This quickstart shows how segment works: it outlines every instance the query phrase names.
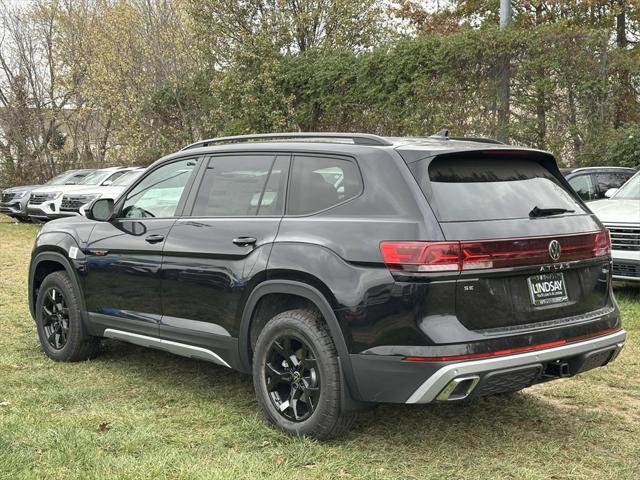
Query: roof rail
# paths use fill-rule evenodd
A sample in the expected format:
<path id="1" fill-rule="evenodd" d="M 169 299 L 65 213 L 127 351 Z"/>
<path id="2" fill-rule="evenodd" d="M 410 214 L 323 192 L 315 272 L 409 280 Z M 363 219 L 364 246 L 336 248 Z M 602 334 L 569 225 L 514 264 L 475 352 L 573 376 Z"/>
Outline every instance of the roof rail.
<path id="1" fill-rule="evenodd" d="M 202 140 L 186 146 L 181 150 L 185 150 L 193 148 L 204 147 L 216 144 L 233 143 L 239 143 L 264 140 L 303 139 L 323 138 L 328 139 L 351 139 L 355 145 L 390 146 L 394 144 L 384 138 L 377 135 L 360 133 L 297 132 L 294 133 L 278 133 L 260 134 L 244 135 L 220 137 Z"/>

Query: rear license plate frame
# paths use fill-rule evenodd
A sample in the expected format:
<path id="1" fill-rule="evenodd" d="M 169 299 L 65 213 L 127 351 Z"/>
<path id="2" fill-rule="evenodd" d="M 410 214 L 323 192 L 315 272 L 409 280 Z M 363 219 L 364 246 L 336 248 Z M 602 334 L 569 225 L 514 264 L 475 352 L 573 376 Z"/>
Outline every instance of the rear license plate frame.
<path id="1" fill-rule="evenodd" d="M 566 303 L 569 299 L 566 283 L 562 272 L 554 272 L 535 275 L 528 277 L 527 280 L 530 297 L 533 306 L 536 307 Z M 543 283 L 547 283 L 546 287 Z"/>

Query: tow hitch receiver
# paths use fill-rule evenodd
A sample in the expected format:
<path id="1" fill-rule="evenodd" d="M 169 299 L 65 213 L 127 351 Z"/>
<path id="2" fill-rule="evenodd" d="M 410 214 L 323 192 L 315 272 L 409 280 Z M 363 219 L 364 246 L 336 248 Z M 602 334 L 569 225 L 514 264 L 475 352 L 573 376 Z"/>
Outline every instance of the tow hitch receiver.
<path id="1" fill-rule="evenodd" d="M 544 376 L 552 378 L 565 378 L 571 376 L 570 368 L 569 367 L 569 363 L 561 360 L 557 360 L 547 364 L 544 371 Z"/>

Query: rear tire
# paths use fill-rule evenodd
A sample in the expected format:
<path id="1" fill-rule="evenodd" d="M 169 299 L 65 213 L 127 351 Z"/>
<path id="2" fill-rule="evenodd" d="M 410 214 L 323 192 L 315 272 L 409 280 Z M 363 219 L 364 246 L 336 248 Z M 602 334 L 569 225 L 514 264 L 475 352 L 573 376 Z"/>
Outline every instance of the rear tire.
<path id="1" fill-rule="evenodd" d="M 312 312 L 300 309 L 287 311 L 277 315 L 268 322 L 258 337 L 253 362 L 253 380 L 257 398 L 267 421 L 276 427 L 292 435 L 310 437 L 322 440 L 339 436 L 349 430 L 355 419 L 355 413 L 344 411 L 341 404 L 341 389 L 346 387 L 342 379 L 335 346 L 326 326 L 320 317 Z"/>
<path id="2" fill-rule="evenodd" d="M 72 362 L 86 360 L 96 355 L 99 347 L 100 339 L 87 334 L 82 318 L 79 300 L 74 290 L 72 281 L 66 272 L 60 271 L 49 274 L 39 287 L 36 303 L 35 312 L 38 336 L 43 349 L 48 357 L 57 361 Z"/>

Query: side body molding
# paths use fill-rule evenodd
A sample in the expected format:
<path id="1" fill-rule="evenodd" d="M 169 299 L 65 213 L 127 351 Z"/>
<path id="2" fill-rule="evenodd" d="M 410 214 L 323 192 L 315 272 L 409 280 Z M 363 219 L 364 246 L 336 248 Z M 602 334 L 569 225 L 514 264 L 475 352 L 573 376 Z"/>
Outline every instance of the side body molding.
<path id="1" fill-rule="evenodd" d="M 259 300 L 265 295 L 277 293 L 295 295 L 309 300 L 319 309 L 327 323 L 331 335 L 334 341 L 340 362 L 340 365 L 352 398 L 357 399 L 361 398 L 357 388 L 349 354 L 342 332 L 337 319 L 330 305 L 320 291 L 313 287 L 304 283 L 287 280 L 268 280 L 257 286 L 251 293 L 246 302 L 243 310 L 239 332 L 238 346 L 239 347 L 240 371 L 251 372 L 249 336 L 252 314 Z"/>

